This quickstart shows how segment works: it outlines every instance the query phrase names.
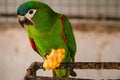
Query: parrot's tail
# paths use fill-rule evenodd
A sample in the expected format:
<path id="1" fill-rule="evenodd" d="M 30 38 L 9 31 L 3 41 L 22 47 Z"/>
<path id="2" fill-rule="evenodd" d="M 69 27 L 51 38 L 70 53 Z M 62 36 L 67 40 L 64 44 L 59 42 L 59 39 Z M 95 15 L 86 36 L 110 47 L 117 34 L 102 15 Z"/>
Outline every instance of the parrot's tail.
<path id="1" fill-rule="evenodd" d="M 72 70 L 74 69 L 54 69 L 53 72 L 53 77 L 64 78 L 69 78 L 70 75 L 74 77 L 76 77 L 77 76 L 75 71 Z"/>
<path id="2" fill-rule="evenodd" d="M 53 77 L 62 78 L 69 78 L 70 73 L 70 69 L 54 69 L 53 72 Z"/>

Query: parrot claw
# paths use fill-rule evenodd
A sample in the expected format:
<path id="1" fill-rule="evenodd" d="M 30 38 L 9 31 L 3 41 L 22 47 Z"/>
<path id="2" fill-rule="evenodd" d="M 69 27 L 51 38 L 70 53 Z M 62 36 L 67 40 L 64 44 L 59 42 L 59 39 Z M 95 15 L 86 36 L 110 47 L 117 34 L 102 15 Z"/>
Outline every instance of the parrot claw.
<path id="1" fill-rule="evenodd" d="M 72 69 L 70 71 L 70 75 L 74 77 L 78 76 L 77 75 L 76 72 Z"/>
<path id="2" fill-rule="evenodd" d="M 70 68 L 70 75 L 74 77 L 78 76 L 77 75 L 75 71 L 73 70 L 74 66 Z"/>

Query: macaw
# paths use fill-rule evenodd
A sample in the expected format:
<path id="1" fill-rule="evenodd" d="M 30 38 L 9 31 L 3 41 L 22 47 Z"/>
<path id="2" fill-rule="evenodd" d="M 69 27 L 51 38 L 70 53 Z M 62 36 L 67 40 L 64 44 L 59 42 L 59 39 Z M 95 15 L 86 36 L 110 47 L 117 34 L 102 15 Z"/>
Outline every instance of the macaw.
<path id="1" fill-rule="evenodd" d="M 36 1 L 29 1 L 20 5 L 17 10 L 18 20 L 21 25 L 21 26 L 25 28 L 28 34 L 28 37 L 32 47 L 43 59 L 44 60 L 46 60 L 46 64 L 44 64 L 45 68 L 48 69 L 46 68 L 53 70 L 54 75 L 59 78 L 69 77 L 69 75 L 74 76 L 76 76 L 76 74 L 73 70 L 73 68 L 69 69 L 56 69 L 58 68 L 61 62 L 74 62 L 75 55 L 76 51 L 76 44 L 75 39 L 71 25 L 67 17 L 63 14 L 58 13 L 54 11 L 46 4 L 42 2 Z M 63 57 L 58 57 L 60 55 Z M 50 58 L 49 60 L 47 59 Z M 54 64 L 56 65 L 53 65 Z M 48 67 L 49 66 L 51 67 Z"/>

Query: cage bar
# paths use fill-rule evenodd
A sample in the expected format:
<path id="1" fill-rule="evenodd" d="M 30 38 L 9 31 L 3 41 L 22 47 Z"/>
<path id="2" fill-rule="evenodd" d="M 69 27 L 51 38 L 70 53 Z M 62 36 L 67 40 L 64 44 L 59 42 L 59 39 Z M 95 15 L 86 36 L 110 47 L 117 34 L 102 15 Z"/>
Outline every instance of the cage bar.
<path id="1" fill-rule="evenodd" d="M 96 19 L 100 20 L 98 19 L 114 20 L 120 20 L 120 9 L 119 11 L 120 7 L 120 0 L 74 0 L 76 1 L 72 0 L 63 0 L 59 1 L 51 0 L 47 1 L 49 0 L 39 0 L 49 5 L 54 11 L 65 14 L 66 15 L 73 19 L 73 18 L 76 19 Z M 22 0 L 17 2 L 14 0 L 11 1 L 11 2 L 7 0 L 0 0 L 3 2 L 0 4 L 4 4 L 5 5 L 0 5 L 1 9 L 0 13 L 0 17 L 5 17 L 3 18 L 8 19 L 9 16 L 10 18 L 14 17 L 13 15 L 14 13 L 16 18 L 16 12 L 18 7 L 21 3 L 26 2 Z M 8 9 L 11 7 L 11 10 Z M 11 4 L 13 5 L 8 5 Z"/>

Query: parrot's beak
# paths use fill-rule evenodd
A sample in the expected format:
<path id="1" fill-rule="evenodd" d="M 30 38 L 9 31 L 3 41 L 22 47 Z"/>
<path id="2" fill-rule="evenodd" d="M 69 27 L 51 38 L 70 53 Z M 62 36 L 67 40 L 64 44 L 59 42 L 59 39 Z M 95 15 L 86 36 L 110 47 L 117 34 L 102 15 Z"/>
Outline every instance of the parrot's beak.
<path id="1" fill-rule="evenodd" d="M 27 18 L 24 16 L 22 16 L 18 15 L 18 20 L 22 27 L 24 28 L 24 25 L 33 25 L 33 21 L 31 19 Z"/>

